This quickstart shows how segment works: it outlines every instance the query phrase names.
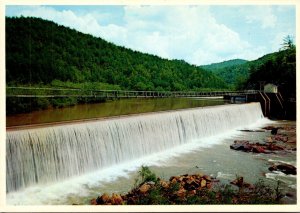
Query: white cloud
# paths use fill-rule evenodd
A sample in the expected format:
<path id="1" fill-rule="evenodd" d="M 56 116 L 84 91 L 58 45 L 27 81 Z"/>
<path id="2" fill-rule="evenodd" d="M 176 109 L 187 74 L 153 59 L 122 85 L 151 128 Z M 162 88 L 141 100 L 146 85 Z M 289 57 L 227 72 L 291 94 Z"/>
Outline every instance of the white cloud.
<path id="1" fill-rule="evenodd" d="M 268 28 L 273 28 L 275 27 L 277 22 L 277 18 L 273 12 L 273 11 L 272 7 L 260 6 L 255 7 L 243 8 L 242 10 L 247 14 L 246 19 L 248 23 L 259 22 L 260 22 L 261 26 L 263 29 Z"/>
<path id="2" fill-rule="evenodd" d="M 238 33 L 221 24 L 217 23 L 210 11 L 208 7 L 195 7 L 189 6 L 167 7 L 138 7 L 130 6 L 125 8 L 125 17 L 126 23 L 125 27 L 129 35 L 127 37 L 132 39 L 125 42 L 130 47 L 144 52 L 148 52 L 172 59 L 175 58 L 183 59 L 190 63 L 197 64 L 197 65 L 215 62 L 215 60 L 221 59 L 220 55 L 230 55 L 242 52 L 246 48 L 250 47 L 249 43 L 241 39 Z"/>

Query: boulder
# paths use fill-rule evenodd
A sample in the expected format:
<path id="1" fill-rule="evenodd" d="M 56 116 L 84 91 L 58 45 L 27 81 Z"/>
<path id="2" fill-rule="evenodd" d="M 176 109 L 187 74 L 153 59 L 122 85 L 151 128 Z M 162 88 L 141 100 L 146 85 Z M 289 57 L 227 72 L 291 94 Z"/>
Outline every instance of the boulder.
<path id="1" fill-rule="evenodd" d="M 203 179 L 201 181 L 200 187 L 201 185 L 201 189 L 202 188 L 206 187 L 206 181 L 207 180 Z"/>
<path id="2" fill-rule="evenodd" d="M 243 177 L 238 177 L 238 178 L 230 182 L 230 183 L 239 187 L 242 187 L 244 182 L 243 179 Z"/>
<path id="3" fill-rule="evenodd" d="M 188 194 L 192 196 L 195 195 L 196 195 L 197 191 L 195 190 L 192 190 L 188 191 Z"/>
<path id="4" fill-rule="evenodd" d="M 197 180 L 193 181 L 186 187 L 186 188 L 190 190 L 192 190 L 197 189 L 200 185 L 199 181 L 195 181 Z"/>
<path id="5" fill-rule="evenodd" d="M 261 128 L 267 130 L 271 130 L 276 127 L 272 126 L 268 126 L 266 127 Z"/>
<path id="6" fill-rule="evenodd" d="M 280 150 L 284 150 L 285 148 L 281 146 L 273 144 L 270 144 L 267 146 L 268 150 L 275 151 Z"/>
<path id="7" fill-rule="evenodd" d="M 275 141 L 271 138 L 273 137 L 267 137 L 266 139 L 265 137 L 265 142 L 269 143 L 273 143 Z"/>
<path id="8" fill-rule="evenodd" d="M 162 181 L 161 179 L 160 184 L 163 188 L 168 189 L 169 187 L 169 183 L 163 180 Z"/>
<path id="9" fill-rule="evenodd" d="M 179 197 L 181 198 L 185 197 L 186 193 L 186 190 L 184 188 L 180 188 L 175 194 Z"/>
<path id="10" fill-rule="evenodd" d="M 146 183 L 144 184 L 143 185 L 139 187 L 139 191 L 144 194 L 144 193 L 148 192 L 151 187 L 149 184 Z"/>
<path id="11" fill-rule="evenodd" d="M 294 165 L 284 164 L 280 164 L 278 165 L 274 165 L 270 167 L 269 168 L 270 171 L 280 171 L 288 175 L 290 174 L 295 175 L 297 174 L 296 167 L 292 166 Z"/>
<path id="12" fill-rule="evenodd" d="M 288 141 L 288 137 L 284 135 L 277 135 L 273 137 L 273 140 L 278 141 L 287 142 Z"/>
<path id="13" fill-rule="evenodd" d="M 271 129 L 271 133 L 272 135 L 276 135 L 278 131 L 279 128 L 275 128 L 275 127 Z"/>
<path id="14" fill-rule="evenodd" d="M 174 176 L 170 177 L 169 181 L 172 182 L 177 182 L 177 180 L 181 177 L 177 176 Z"/>
<path id="15" fill-rule="evenodd" d="M 92 199 L 90 203 L 92 204 L 90 205 L 97 205 L 97 203 L 96 199 Z"/>
<path id="16" fill-rule="evenodd" d="M 207 181 L 211 181 L 211 177 L 207 175 L 204 175 L 203 178 Z"/>
<path id="17" fill-rule="evenodd" d="M 265 153 L 265 149 L 261 146 L 256 146 L 258 145 L 252 147 L 252 152 L 257 153 Z"/>
<path id="18" fill-rule="evenodd" d="M 247 152 L 251 151 L 252 147 L 250 143 L 249 142 L 249 141 L 242 140 L 240 141 L 234 141 L 234 144 L 230 145 L 230 148 L 236 150 L 244 151 Z"/>
<path id="19" fill-rule="evenodd" d="M 212 186 L 212 182 L 210 182 L 206 184 L 206 187 L 209 189 L 211 189 L 213 185 Z"/>
<path id="20" fill-rule="evenodd" d="M 111 204 L 116 205 L 121 205 L 123 203 L 123 199 L 122 198 L 119 194 L 114 194 L 113 192 L 111 199 Z"/>
<path id="21" fill-rule="evenodd" d="M 185 180 L 186 184 L 192 185 L 191 184 L 196 180 L 193 178 L 187 178 L 189 179 Z"/>
<path id="22" fill-rule="evenodd" d="M 110 196 L 108 194 L 104 193 L 104 194 L 96 199 L 96 201 L 98 205 L 101 204 L 106 204 L 110 202 Z"/>

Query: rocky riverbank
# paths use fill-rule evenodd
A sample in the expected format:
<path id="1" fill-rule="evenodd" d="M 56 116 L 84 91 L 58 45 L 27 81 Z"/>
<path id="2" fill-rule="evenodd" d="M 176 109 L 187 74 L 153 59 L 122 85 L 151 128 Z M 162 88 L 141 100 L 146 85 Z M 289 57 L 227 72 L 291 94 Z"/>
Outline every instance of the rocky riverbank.
<path id="1" fill-rule="evenodd" d="M 230 148 L 237 151 L 268 154 L 274 154 L 283 155 L 286 153 L 292 153 L 296 154 L 296 126 L 269 126 L 261 128 L 263 130 L 246 130 L 249 131 L 259 131 L 257 132 L 265 131 L 269 131 L 271 136 L 268 136 L 262 141 L 239 140 L 235 140 L 233 144 L 230 145 Z M 284 163 L 279 164 L 273 164 L 270 168 L 269 166 L 269 171 L 277 171 L 282 172 L 287 175 L 297 175 L 296 167 L 292 165 Z"/>
<path id="2" fill-rule="evenodd" d="M 126 194 L 124 195 L 113 193 L 111 196 L 105 193 L 91 200 L 91 205 L 159 205 L 192 204 L 272 204 L 279 203 L 283 195 L 276 189 L 274 189 L 260 181 L 253 185 L 244 181 L 243 177 L 238 177 L 234 180 L 230 182 L 231 185 L 220 184 L 219 180 L 210 176 L 201 174 L 196 174 L 190 175 L 186 174 L 178 176 L 172 176 L 168 181 L 158 178 L 146 167 L 142 167 L 142 171 L 147 171 L 147 176 L 144 176 L 143 181 Z"/>

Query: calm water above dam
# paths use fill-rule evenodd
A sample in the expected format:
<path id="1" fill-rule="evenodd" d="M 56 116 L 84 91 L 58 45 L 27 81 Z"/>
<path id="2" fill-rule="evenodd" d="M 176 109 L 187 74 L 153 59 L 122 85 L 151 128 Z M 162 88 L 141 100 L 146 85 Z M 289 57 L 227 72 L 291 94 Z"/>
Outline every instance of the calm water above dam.
<path id="1" fill-rule="evenodd" d="M 198 98 L 149 98 L 147 99 L 122 99 L 114 101 L 108 101 L 104 103 L 90 104 L 83 104 L 57 109 L 51 109 L 36 111 L 31 113 L 27 113 L 9 116 L 6 117 L 6 125 L 7 127 L 23 125 L 34 124 L 48 123 L 55 122 L 77 120 L 84 119 L 99 118 L 122 115 L 161 111 L 191 108 L 226 104 L 227 102 L 221 98 L 208 99 Z"/>

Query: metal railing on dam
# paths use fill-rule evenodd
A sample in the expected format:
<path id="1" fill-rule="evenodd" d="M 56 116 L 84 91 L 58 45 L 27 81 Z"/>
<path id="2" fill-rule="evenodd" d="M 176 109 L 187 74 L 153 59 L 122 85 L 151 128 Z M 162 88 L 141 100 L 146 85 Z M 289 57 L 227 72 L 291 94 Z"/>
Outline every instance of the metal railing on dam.
<path id="1" fill-rule="evenodd" d="M 251 94 L 255 94 L 259 92 L 255 90 L 235 91 L 144 91 L 110 90 L 99 90 L 83 89 L 65 88 L 61 88 L 25 87 L 6 87 L 6 97 L 42 97 L 46 98 L 65 97 L 79 97 L 94 98 L 98 97 L 109 98 L 151 98 L 180 97 L 207 97 L 230 96 L 240 96 Z"/>

